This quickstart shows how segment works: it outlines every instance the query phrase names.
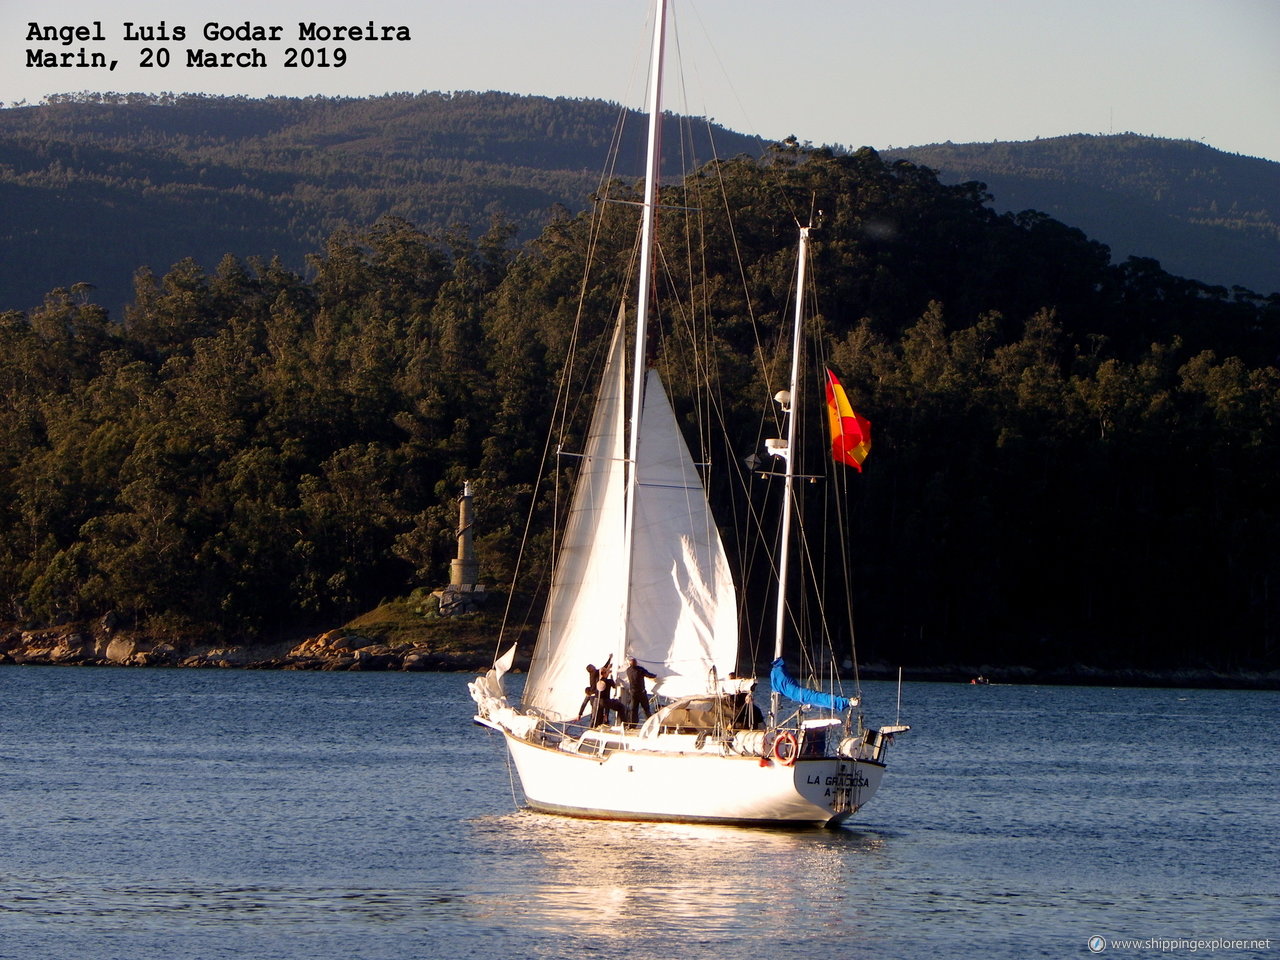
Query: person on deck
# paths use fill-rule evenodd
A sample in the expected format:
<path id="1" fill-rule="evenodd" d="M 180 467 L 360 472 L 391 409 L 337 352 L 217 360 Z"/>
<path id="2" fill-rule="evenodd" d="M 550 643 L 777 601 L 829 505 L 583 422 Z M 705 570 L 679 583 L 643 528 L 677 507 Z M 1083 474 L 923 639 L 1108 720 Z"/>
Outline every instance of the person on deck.
<path id="1" fill-rule="evenodd" d="M 583 716 L 588 706 L 593 702 L 596 695 L 596 689 L 600 674 L 599 669 L 593 664 L 589 663 L 586 667 L 589 679 L 586 687 L 584 691 L 585 695 L 583 700 L 577 713 L 578 718 Z"/>
<path id="2" fill-rule="evenodd" d="M 754 701 L 754 692 L 756 688 L 756 684 L 753 680 L 748 689 L 735 692 L 731 695 L 734 713 L 733 722 L 734 727 L 740 729 L 760 729 L 763 725 L 763 714 Z M 729 673 L 729 680 L 740 680 L 736 673 Z"/>
<path id="3" fill-rule="evenodd" d="M 645 679 L 656 679 L 656 675 L 639 664 L 635 657 L 629 657 L 626 672 L 626 682 L 629 695 L 629 708 L 626 720 L 634 725 L 640 723 L 640 713 L 642 708 L 646 718 L 652 715 L 652 711 L 648 692 L 646 688 Z"/>
<path id="4" fill-rule="evenodd" d="M 591 722 L 592 726 L 609 725 L 611 714 L 616 710 L 620 715 L 623 710 L 623 705 L 612 694 L 618 683 L 611 677 L 612 669 L 610 664 L 606 663 L 600 670 L 596 688 L 595 702 Z"/>

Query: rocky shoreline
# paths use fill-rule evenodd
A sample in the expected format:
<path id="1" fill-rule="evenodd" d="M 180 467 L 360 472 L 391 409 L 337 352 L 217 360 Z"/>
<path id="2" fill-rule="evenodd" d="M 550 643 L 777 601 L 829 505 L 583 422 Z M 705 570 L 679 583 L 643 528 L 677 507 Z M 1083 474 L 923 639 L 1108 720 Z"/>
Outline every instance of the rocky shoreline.
<path id="1" fill-rule="evenodd" d="M 390 645 L 336 629 L 313 637 L 264 645 L 200 645 L 135 635 L 101 628 L 58 627 L 33 630 L 8 629 L 0 633 L 0 664 L 88 666 L 216 668 L 344 671 L 348 670 L 439 671 L 483 670 L 492 655 L 438 651 L 421 644 Z"/>
<path id="2" fill-rule="evenodd" d="M 196 645 L 114 631 L 100 625 L 92 628 L 69 626 L 30 630 L 15 628 L 0 629 L 0 665 L 38 665 L 215 668 L 342 671 L 427 671 L 482 672 L 491 665 L 493 649 L 438 650 L 422 642 L 389 645 L 346 630 L 333 630 L 311 637 L 263 645 Z M 1089 685 L 1223 689 L 1280 690 L 1280 671 L 1220 670 L 1209 668 L 1155 670 L 1119 667 L 1104 668 L 1077 664 L 1048 667 L 979 665 L 909 666 L 903 668 L 904 682 L 968 683 L 981 676 L 992 685 Z M 860 678 L 866 680 L 897 680 L 898 666 L 872 663 L 861 667 Z M 515 671 L 527 669 L 527 656 L 516 658 Z M 760 676 L 767 675 L 768 664 L 758 667 Z"/>

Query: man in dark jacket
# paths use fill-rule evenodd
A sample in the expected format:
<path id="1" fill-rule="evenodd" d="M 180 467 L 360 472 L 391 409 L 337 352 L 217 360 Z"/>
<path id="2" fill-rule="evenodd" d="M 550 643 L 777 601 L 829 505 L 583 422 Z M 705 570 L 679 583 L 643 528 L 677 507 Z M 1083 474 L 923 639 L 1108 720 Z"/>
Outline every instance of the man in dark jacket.
<path id="1" fill-rule="evenodd" d="M 627 686 L 629 694 L 629 714 L 627 718 L 628 722 L 635 724 L 640 723 L 640 712 L 642 707 L 646 718 L 653 713 L 645 683 L 645 678 L 656 679 L 656 675 L 639 665 L 635 657 L 629 657 L 625 673 Z"/>

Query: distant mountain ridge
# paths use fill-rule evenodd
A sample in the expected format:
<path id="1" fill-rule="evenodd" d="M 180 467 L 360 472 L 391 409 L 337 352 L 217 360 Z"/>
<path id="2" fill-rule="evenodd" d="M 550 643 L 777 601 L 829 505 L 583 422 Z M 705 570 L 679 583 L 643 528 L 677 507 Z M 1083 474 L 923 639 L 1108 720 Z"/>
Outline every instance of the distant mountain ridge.
<path id="1" fill-rule="evenodd" d="M 498 215 L 516 224 L 523 240 L 535 237 L 558 207 L 579 211 L 598 187 L 615 139 L 619 141 L 617 177 L 635 177 L 643 167 L 644 128 L 637 113 L 604 101 L 456 92 L 388 95 L 370 98 L 250 98 L 194 95 L 67 95 L 37 106 L 0 110 L 0 202 L 8 214 L 0 229 L 0 308 L 29 309 L 51 289 L 86 281 L 98 288 L 95 297 L 114 311 L 131 297 L 131 276 L 142 265 L 160 274 L 185 256 L 211 267 L 224 255 L 279 257 L 294 270 L 342 224 L 362 228 L 387 214 L 442 232 L 460 225 L 479 233 Z M 717 148 L 734 155 L 763 149 L 757 140 L 706 124 L 685 151 L 703 162 L 713 158 L 710 128 Z"/>
<path id="2" fill-rule="evenodd" d="M 1112 248 L 1113 261 L 1133 256 L 1157 259 L 1169 273 L 1227 287 L 1239 285 L 1264 294 L 1280 291 L 1280 163 L 1226 153 L 1195 141 L 1162 139 L 1127 133 L 1107 136 L 1081 134 L 1021 142 L 937 144 L 884 151 L 886 157 L 900 157 L 929 166 L 947 183 L 977 180 L 987 184 L 997 211 L 1041 210 Z"/>
<path id="3" fill-rule="evenodd" d="M 112 95 L 60 96 L 42 105 L 0 110 L 0 203 L 7 212 L 0 229 L 0 309 L 32 309 L 52 289 L 87 281 L 98 289 L 93 296 L 116 314 L 132 297 L 132 273 L 144 266 L 161 275 L 186 256 L 211 269 L 222 256 L 279 258 L 295 270 L 341 225 L 363 227 L 390 213 L 432 230 L 484 230 L 495 216 L 508 219 L 530 240 L 558 209 L 580 210 L 598 186 L 615 137 L 623 143 L 615 175 L 630 179 L 641 168 L 643 133 L 632 112 L 603 101 L 463 92 L 390 95 L 365 99 Z M 885 152 L 933 167 L 945 182 L 980 180 L 989 186 L 997 210 L 1039 209 L 1109 245 L 1116 261 L 1131 255 L 1156 258 L 1168 272 L 1227 287 L 1241 285 L 1264 295 L 1280 288 L 1280 163 L 1232 156 L 1199 144 L 1123 135 L 1116 137 L 1065 137 L 1026 143 L 944 144 Z M 699 162 L 763 150 L 758 140 L 705 123 L 682 152 Z M 689 126 L 671 124 L 670 143 Z"/>

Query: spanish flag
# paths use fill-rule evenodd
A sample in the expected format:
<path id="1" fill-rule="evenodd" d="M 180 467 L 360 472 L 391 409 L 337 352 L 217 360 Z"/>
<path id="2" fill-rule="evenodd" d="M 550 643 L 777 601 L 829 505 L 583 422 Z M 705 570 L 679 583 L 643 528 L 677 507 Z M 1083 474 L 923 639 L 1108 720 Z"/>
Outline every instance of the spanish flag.
<path id="1" fill-rule="evenodd" d="M 825 392 L 828 418 L 831 434 L 831 445 L 833 460 L 849 465 L 860 471 L 871 447 L 870 422 L 853 411 L 841 384 L 836 376 L 828 368 Z"/>

